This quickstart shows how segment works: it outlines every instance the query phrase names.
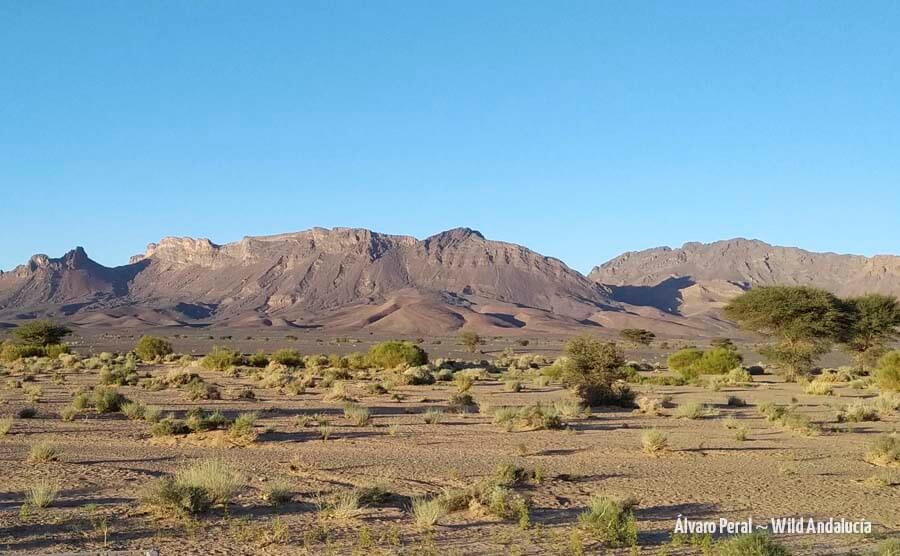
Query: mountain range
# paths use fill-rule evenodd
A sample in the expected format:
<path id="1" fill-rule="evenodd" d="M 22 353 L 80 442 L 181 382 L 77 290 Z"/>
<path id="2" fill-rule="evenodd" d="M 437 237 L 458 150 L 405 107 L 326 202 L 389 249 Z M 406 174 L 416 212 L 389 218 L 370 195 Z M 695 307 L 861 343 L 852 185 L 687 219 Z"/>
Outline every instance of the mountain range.
<path id="1" fill-rule="evenodd" d="M 366 331 L 385 334 L 444 335 L 465 328 L 485 334 L 512 335 L 566 334 L 582 331 L 613 331 L 628 327 L 648 328 L 665 337 L 712 336 L 735 331 L 718 311 L 728 299 L 757 284 L 802 284 L 822 287 L 844 296 L 873 291 L 900 295 L 900 257 L 840 255 L 773 246 L 756 240 L 735 239 L 707 244 L 689 243 L 678 249 L 664 247 L 626 253 L 598 266 L 586 277 L 557 260 L 514 244 L 488 240 L 479 232 L 461 227 L 423 239 L 350 228 L 316 228 L 295 233 L 247 238 L 220 246 L 206 239 L 168 237 L 150 245 L 126 265 L 110 268 L 96 263 L 79 247 L 56 259 L 39 254 L 9 272 L 0 272 L 0 323 L 10 326 L 26 318 L 50 317 L 83 327 L 136 328 L 179 326 L 306 328 L 337 332 Z"/>

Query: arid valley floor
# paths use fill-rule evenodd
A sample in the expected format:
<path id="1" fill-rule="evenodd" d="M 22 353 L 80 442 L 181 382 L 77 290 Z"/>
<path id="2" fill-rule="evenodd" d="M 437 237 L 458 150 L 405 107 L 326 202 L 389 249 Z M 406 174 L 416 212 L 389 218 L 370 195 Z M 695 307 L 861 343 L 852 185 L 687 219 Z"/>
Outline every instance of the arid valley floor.
<path id="1" fill-rule="evenodd" d="M 315 377 L 305 389 L 288 391 L 274 374 L 248 367 L 225 373 L 200 367 L 195 359 L 137 366 L 140 384 L 117 386 L 123 396 L 182 418 L 192 409 L 218 410 L 231 420 L 240 413 L 257 412 L 251 441 L 236 441 L 224 429 L 169 436 L 151 435 L 152 423 L 86 410 L 66 421 L 60 417 L 78 389 L 97 386 L 100 371 L 81 364 L 9 365 L 3 370 L 0 415 L 13 418 L 9 432 L 0 439 L 4 479 L 0 491 L 0 551 L 12 554 L 156 548 L 170 554 L 705 554 L 712 539 L 672 534 L 676 518 L 734 519 L 800 516 L 873 521 L 871 535 L 786 535 L 778 538 L 796 554 L 863 554 L 900 531 L 900 477 L 896 468 L 873 466 L 862 457 L 878 434 L 897 430 L 897 411 L 871 422 L 838 423 L 838 409 L 875 392 L 835 382 L 832 395 L 814 395 L 771 374 L 754 375 L 752 383 L 717 387 L 632 384 L 637 394 L 662 400 L 658 413 L 608 407 L 582 413 L 561 402 L 563 427 L 555 430 L 497 422 L 495 408 L 570 401 L 573 395 L 529 364 L 499 373 L 478 372 L 509 349 L 521 354 L 544 354 L 549 362 L 560 353 L 561 339 L 533 339 L 526 348 L 512 339 L 489 339 L 477 354 L 464 353 L 454 338 L 424 339 L 421 345 L 432 356 L 474 361 L 458 372 L 477 377 L 469 392 L 480 407 L 454 413 L 447 402 L 459 390 L 455 379 L 424 385 L 385 384 L 377 372 L 353 372 L 343 380 L 343 399 L 335 399 L 327 365 L 299 373 Z M 217 457 L 240 475 L 243 483 L 230 504 L 193 518 L 162 516 L 141 502 L 149 484 L 192 463 Z M 528 522 L 500 518 L 472 506 L 442 516 L 432 528 L 417 525 L 409 509 L 412 499 L 465 488 L 497 474 L 501 467 L 516 470 L 507 488 L 530 504 Z M 636 498 L 637 546 L 609 549 L 596 542 L 578 523 L 593 494 Z M 241 333 L 228 340 L 194 333 L 172 341 L 177 352 L 203 354 L 215 344 L 231 344 L 246 352 L 292 347 L 305 354 L 365 351 L 371 339 L 248 339 Z M 766 401 L 793 407 L 822 428 L 818 435 L 802 436 L 768 421 L 758 410 Z M 138 385 L 185 369 L 218 390 L 220 399 L 191 399 L 184 387 L 148 388 Z M 50 507 L 23 509 L 28 486 L 47 480 L 59 487 Z M 75 348 L 126 352 L 134 337 L 74 338 Z M 626 348 L 627 359 L 661 364 L 683 341 L 638 352 Z M 650 456 L 642 448 L 642 432 L 654 428 L 668 436 L 668 448 Z M 28 459 L 35 445 L 49 445 L 58 453 L 41 464 Z M 678 408 L 692 402 L 707 404 L 698 418 L 677 418 Z M 368 408 L 369 422 L 361 423 L 344 407 Z M 347 493 L 377 492 L 343 506 Z M 639 371 L 645 377 L 669 375 L 665 370 Z M 26 407 L 37 410 L 30 418 L 19 416 Z M 757 357 L 742 345 L 749 363 Z"/>

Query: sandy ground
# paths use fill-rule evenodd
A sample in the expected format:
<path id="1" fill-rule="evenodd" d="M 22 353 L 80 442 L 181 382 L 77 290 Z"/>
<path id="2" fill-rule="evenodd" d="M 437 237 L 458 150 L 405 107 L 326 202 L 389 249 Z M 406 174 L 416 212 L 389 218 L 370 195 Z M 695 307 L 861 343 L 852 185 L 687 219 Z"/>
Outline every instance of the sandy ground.
<path id="1" fill-rule="evenodd" d="M 865 519 L 875 523 L 874 535 L 780 536 L 797 555 L 863 553 L 885 537 L 900 535 L 900 478 L 897 471 L 865 464 L 861 456 L 878 433 L 897 429 L 897 415 L 875 422 L 837 425 L 834 411 L 852 399 L 873 394 L 840 386 L 833 396 L 813 396 L 770 375 L 757 376 L 753 386 L 713 391 L 696 387 L 636 387 L 641 391 L 672 395 L 673 405 L 696 400 L 715 405 L 719 415 L 696 420 L 675 419 L 670 408 L 657 417 L 624 410 L 597 410 L 588 417 L 567 420 L 568 430 L 508 431 L 480 413 L 446 415 L 440 424 L 425 424 L 421 412 L 443 406 L 455 389 L 453 383 L 396 387 L 403 399 L 365 393 L 365 383 L 350 383 L 360 402 L 375 416 L 371 425 L 357 428 L 342 416 L 342 403 L 325 403 L 321 387 L 296 396 L 270 389 L 254 389 L 257 400 L 186 401 L 177 390 L 148 391 L 136 386 L 119 387 L 127 397 L 180 413 L 197 406 L 226 412 L 260 411 L 257 441 L 245 447 L 232 446 L 218 432 L 174 438 L 151 438 L 148 423 L 127 420 L 120 414 L 83 416 L 67 423 L 58 417 L 77 387 L 97 384 L 96 371 L 69 371 L 61 385 L 40 374 L 36 381 L 44 391 L 34 419 L 16 419 L 10 433 L 0 439 L 3 480 L 0 489 L 0 550 L 10 554 L 157 548 L 164 554 L 572 554 L 578 519 L 592 495 L 637 496 L 638 554 L 700 554 L 702 549 L 669 544 L 675 520 L 680 514 L 693 519 L 744 518 L 751 515 L 759 522 L 782 516 Z M 417 529 L 406 508 L 411 498 L 474 482 L 506 462 L 543 470 L 547 479 L 516 488 L 533 503 L 532 526 L 523 530 L 515 523 L 463 512 L 452 514 L 429 533 Z M 157 518 L 139 504 L 140 492 L 151 481 L 193 460 L 220 456 L 244 474 L 248 485 L 233 504 L 192 521 Z M 321 519 L 315 506 L 318 497 L 383 480 L 394 494 L 386 504 L 366 508 L 357 518 L 344 521 Z M 560 387 L 527 385 L 521 393 L 506 392 L 500 381 L 480 381 L 471 389 L 477 401 L 497 406 L 549 402 L 571 396 Z M 806 438 L 776 428 L 757 414 L 755 405 L 764 401 L 792 403 L 827 429 L 822 436 Z M 26 486 L 43 477 L 59 482 L 61 489 L 55 505 L 21 514 Z M 651 426 L 669 434 L 670 450 L 657 458 L 641 453 L 641 431 Z M 287 479 L 296 491 L 292 502 L 275 507 L 261 499 L 267 481 Z M 334 429 L 330 440 L 321 440 L 317 429 L 296 426 L 297 414 L 328 413 Z M 34 465 L 26 460 L 30 446 L 47 441 L 61 449 L 61 461 Z M 253 380 L 202 370 L 201 375 L 226 393 L 254 384 Z M 2 389 L 1 415 L 13 415 L 28 404 L 21 389 Z M 740 443 L 721 421 L 731 415 L 750 428 L 748 440 Z M 629 548 L 607 551 L 583 536 L 584 554 L 632 553 Z M 738 395 L 749 403 L 747 407 L 726 407 L 726 395 Z M 171 366 L 153 366 L 140 371 L 163 375 Z M 326 344 L 318 352 L 336 351 Z M 541 342 L 527 349 L 541 351 Z"/>

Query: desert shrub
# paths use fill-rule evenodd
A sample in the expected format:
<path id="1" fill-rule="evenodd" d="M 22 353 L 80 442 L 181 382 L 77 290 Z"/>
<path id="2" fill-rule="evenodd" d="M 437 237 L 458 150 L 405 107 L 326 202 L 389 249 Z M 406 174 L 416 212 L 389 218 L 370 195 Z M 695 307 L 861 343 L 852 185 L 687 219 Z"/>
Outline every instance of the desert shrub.
<path id="1" fill-rule="evenodd" d="M 134 402 L 130 401 L 122 404 L 121 409 L 122 413 L 130 420 L 143 420 L 146 412 L 146 406 L 140 402 Z"/>
<path id="2" fill-rule="evenodd" d="M 280 349 L 271 354 L 270 360 L 289 367 L 299 367 L 303 365 L 304 360 L 301 354 L 296 349 Z"/>
<path id="3" fill-rule="evenodd" d="M 470 393 L 461 393 L 457 392 L 451 396 L 448 403 L 448 408 L 451 413 L 467 413 L 471 411 L 477 411 L 478 405 Z"/>
<path id="4" fill-rule="evenodd" d="M 176 481 L 180 484 L 201 489 L 206 492 L 209 500 L 214 504 L 227 504 L 244 484 L 241 476 L 221 459 L 206 459 L 191 465 L 181 470 L 176 473 Z"/>
<path id="5" fill-rule="evenodd" d="M 699 360 L 695 362 L 693 366 L 699 374 L 724 374 L 737 367 L 742 363 L 742 357 L 734 350 L 722 347 L 716 347 L 704 352 Z"/>
<path id="6" fill-rule="evenodd" d="M 695 420 L 713 414 L 713 409 L 704 404 L 697 402 L 687 402 L 676 407 L 673 415 L 677 418 L 681 418 Z"/>
<path id="7" fill-rule="evenodd" d="M 650 429 L 642 433 L 641 440 L 642 447 L 644 452 L 650 455 L 657 455 L 667 449 L 668 445 L 668 439 L 666 434 L 656 429 Z"/>
<path id="8" fill-rule="evenodd" d="M 354 490 L 346 490 L 336 493 L 327 500 L 322 500 L 318 501 L 320 516 L 341 521 L 345 521 L 353 519 L 359 516 L 363 510 L 363 506 L 358 491 Z"/>
<path id="9" fill-rule="evenodd" d="M 714 554 L 717 556 L 790 556 L 791 553 L 784 547 L 772 539 L 768 533 L 762 531 L 744 535 L 736 536 L 721 542 L 715 546 Z"/>
<path id="10" fill-rule="evenodd" d="M 207 383 L 197 376 L 183 387 L 184 395 L 190 400 L 194 401 L 201 400 L 217 400 L 221 398 L 221 393 L 218 387 L 212 384 Z"/>
<path id="11" fill-rule="evenodd" d="M 0 420 L 0 437 L 6 436 L 11 429 L 14 422 L 14 419 L 11 417 L 2 417 Z"/>
<path id="12" fill-rule="evenodd" d="M 523 389 L 523 385 L 520 381 L 516 380 L 505 380 L 504 383 L 504 390 L 507 392 L 511 392 L 515 393 L 519 392 Z"/>
<path id="13" fill-rule="evenodd" d="M 639 412 L 649 415 L 660 415 L 663 405 L 663 401 L 661 398 L 644 396 L 639 396 L 636 400 Z"/>
<path id="14" fill-rule="evenodd" d="M 263 499 L 271 504 L 276 506 L 290 502 L 294 494 L 292 486 L 288 481 L 281 479 L 277 479 L 266 483 L 263 492 Z"/>
<path id="15" fill-rule="evenodd" d="M 134 385 L 138 383 L 138 375 L 134 370 L 130 370 L 123 367 L 107 368 L 102 369 L 99 375 L 99 382 L 104 385 Z"/>
<path id="16" fill-rule="evenodd" d="M 12 332 L 13 336 L 17 338 L 20 343 L 25 345 L 46 346 L 53 344 L 59 344 L 65 336 L 71 334 L 71 330 L 65 326 L 59 325 L 49 320 L 42 319 L 31 321 L 17 326 Z"/>
<path id="17" fill-rule="evenodd" d="M 184 421 L 176 419 L 173 417 L 167 417 L 156 422 L 152 425 L 150 431 L 153 436 L 160 437 L 188 434 L 191 430 Z"/>
<path id="18" fill-rule="evenodd" d="M 340 401 L 349 402 L 356 401 L 350 393 L 346 383 L 342 381 L 337 382 L 334 382 L 329 392 L 323 396 L 323 401 L 335 402 Z"/>
<path id="19" fill-rule="evenodd" d="M 475 383 L 475 377 L 469 374 L 463 373 L 458 373 L 454 375 L 453 380 L 458 392 L 463 393 L 468 392 Z"/>
<path id="20" fill-rule="evenodd" d="M 805 385 L 804 390 L 805 393 L 813 395 L 833 395 L 833 387 L 832 383 L 820 381 L 816 379 L 811 381 Z"/>
<path id="21" fill-rule="evenodd" d="M 552 407 L 545 407 L 539 402 L 528 406 L 516 407 L 498 407 L 492 411 L 494 423 L 504 425 L 509 432 L 515 428 L 527 430 L 545 430 L 561 429 L 564 425 L 559 413 Z"/>
<path id="22" fill-rule="evenodd" d="M 870 556 L 900 556 L 900 539 L 887 539 L 878 544 L 875 550 Z"/>
<path id="23" fill-rule="evenodd" d="M 61 420 L 68 422 L 72 421 L 80 414 L 80 410 L 71 405 L 69 405 L 60 410 L 60 416 Z"/>
<path id="24" fill-rule="evenodd" d="M 758 412 L 762 415 L 770 422 L 790 431 L 806 436 L 815 436 L 821 432 L 820 428 L 816 425 L 805 415 L 798 413 L 794 408 L 775 404 L 770 402 L 766 402 L 758 406 Z"/>
<path id="25" fill-rule="evenodd" d="M 258 416 L 256 412 L 246 412 L 238 415 L 230 427 L 228 431 L 229 436 L 234 439 L 244 441 L 248 441 L 252 442 L 256 437 L 255 426 Z"/>
<path id="26" fill-rule="evenodd" d="M 420 347 L 412 342 L 398 341 L 388 341 L 373 345 L 369 350 L 367 356 L 368 361 L 371 366 L 383 368 L 393 368 L 400 365 L 413 366 L 418 366 L 426 364 L 428 360 L 427 353 Z"/>
<path id="27" fill-rule="evenodd" d="M 163 477 L 154 482 L 143 492 L 142 501 L 148 506 L 168 513 L 183 514 L 200 514 L 206 512 L 213 504 L 227 504 L 243 485 L 243 480 L 238 474 L 222 461 L 213 459 L 199 462 L 178 471 L 174 477 Z"/>
<path id="28" fill-rule="evenodd" d="M 586 405 L 594 406 L 606 404 L 628 406 L 632 404 L 634 395 L 624 381 L 625 373 L 622 369 L 624 362 L 621 352 L 615 343 L 602 342 L 586 335 L 570 340 L 566 345 L 566 362 L 561 378 L 566 386 L 572 388 Z"/>
<path id="29" fill-rule="evenodd" d="M 140 338 L 135 347 L 134 351 L 141 360 L 146 361 L 153 361 L 164 357 L 174 352 L 171 343 L 164 339 L 148 335 L 145 335 Z"/>
<path id="30" fill-rule="evenodd" d="M 554 408 L 543 406 L 539 401 L 537 403 L 522 407 L 518 412 L 517 416 L 517 420 L 523 428 L 534 430 L 551 430 L 560 429 L 564 426 L 559 414 Z"/>
<path id="31" fill-rule="evenodd" d="M 66 344 L 62 344 L 56 343 L 43 346 L 44 356 L 53 359 L 58 358 L 63 355 L 66 355 L 70 353 L 70 347 Z"/>
<path id="32" fill-rule="evenodd" d="M 864 460 L 869 463 L 874 465 L 890 467 L 896 467 L 900 466 L 900 437 L 895 433 L 893 434 L 884 434 L 878 437 L 864 456 Z"/>
<path id="33" fill-rule="evenodd" d="M 50 507 L 55 500 L 59 490 L 58 485 L 46 479 L 41 479 L 30 485 L 26 491 L 25 496 L 26 502 L 30 507 L 39 508 Z"/>
<path id="34" fill-rule="evenodd" d="M 459 343 L 469 352 L 475 352 L 478 346 L 479 345 L 484 343 L 484 341 L 477 333 L 470 331 L 461 331 L 458 335 Z"/>
<path id="35" fill-rule="evenodd" d="M 787 412 L 787 407 L 770 402 L 764 402 L 758 405 L 757 410 L 759 414 L 765 417 L 768 421 L 773 422 L 780 420 L 783 415 Z"/>
<path id="36" fill-rule="evenodd" d="M 128 399 L 118 392 L 115 388 L 103 387 L 98 387 L 94 389 L 91 399 L 91 403 L 98 413 L 110 413 L 119 411 L 121 407 Z"/>
<path id="37" fill-rule="evenodd" d="M 879 411 L 873 406 L 867 405 L 859 399 L 841 408 L 837 414 L 837 422 L 853 422 L 876 421 L 880 419 Z"/>
<path id="38" fill-rule="evenodd" d="M 900 409 L 900 393 L 893 393 L 883 392 L 874 400 L 874 406 L 881 416 L 888 416 Z"/>
<path id="39" fill-rule="evenodd" d="M 410 509 L 416 525 L 422 529 L 430 529 L 436 525 L 440 519 L 447 515 L 448 511 L 443 501 L 439 498 L 432 498 L 418 497 L 412 499 Z"/>
<path id="40" fill-rule="evenodd" d="M 193 408 L 188 413 L 185 420 L 185 424 L 191 432 L 199 432 L 213 430 L 223 428 L 231 423 L 221 412 L 217 411 L 210 413 L 205 412 L 202 408 Z"/>
<path id="41" fill-rule="evenodd" d="M 343 408 L 344 417 L 351 421 L 356 426 L 368 426 L 371 422 L 371 414 L 368 408 L 354 404 L 349 404 Z"/>
<path id="42" fill-rule="evenodd" d="M 423 414 L 423 419 L 425 423 L 430 425 L 439 424 L 443 420 L 444 414 L 442 410 L 435 408 L 428 408 Z"/>
<path id="43" fill-rule="evenodd" d="M 239 353 L 232 349 L 224 347 L 214 346 L 210 352 L 200 360 L 200 365 L 207 369 L 218 371 L 226 371 L 231 367 L 240 363 L 241 357 Z"/>
<path id="44" fill-rule="evenodd" d="M 629 328 L 621 330 L 619 335 L 624 340 L 647 346 L 650 345 L 655 338 L 655 334 L 649 330 Z"/>
<path id="45" fill-rule="evenodd" d="M 162 477 L 153 482 L 142 494 L 142 502 L 148 506 L 162 512 L 181 515 L 185 514 L 192 515 L 205 513 L 212 505 L 207 492 L 203 488 L 180 483 L 175 477 Z"/>
<path id="46" fill-rule="evenodd" d="M 435 383 L 435 378 L 428 365 L 423 365 L 410 368 L 404 370 L 400 377 L 402 383 L 410 385 L 426 385 Z"/>
<path id="47" fill-rule="evenodd" d="M 703 351 L 692 347 L 688 347 L 680 350 L 674 353 L 667 358 L 667 364 L 668 368 L 676 372 L 680 375 L 686 378 L 693 378 L 700 373 L 696 372 L 694 366 L 703 356 Z"/>
<path id="48" fill-rule="evenodd" d="M 28 461 L 32 463 L 44 463 L 58 461 L 60 456 L 60 451 L 55 447 L 47 443 L 42 442 L 31 446 L 29 452 Z"/>
<path id="49" fill-rule="evenodd" d="M 350 369 L 359 370 L 363 370 L 369 368 L 369 363 L 366 354 L 361 353 L 357 352 L 353 352 L 346 356 L 347 362 Z"/>
<path id="50" fill-rule="evenodd" d="M 595 537 L 602 542 L 611 547 L 634 546 L 637 540 L 637 529 L 633 509 L 638 503 L 631 499 L 621 500 L 605 496 L 593 496 L 590 501 L 589 508 L 579 515 L 579 523 Z"/>
<path id="51" fill-rule="evenodd" d="M 268 355 L 263 351 L 261 350 L 256 352 L 256 353 L 246 357 L 246 364 L 252 367 L 259 368 L 263 368 L 267 366 L 270 361 Z"/>
<path id="52" fill-rule="evenodd" d="M 577 418 L 589 413 L 589 409 L 576 400 L 572 399 L 556 400 L 552 406 L 554 411 L 564 418 Z"/>
<path id="53" fill-rule="evenodd" d="M 489 514 L 504 520 L 516 520 L 521 528 L 526 529 L 530 523 L 530 512 L 527 500 L 510 489 L 500 485 L 494 485 L 483 495 L 483 499 L 477 499 L 478 504 L 484 504 L 485 508 Z M 470 502 L 470 508 L 474 507 Z"/>
<path id="54" fill-rule="evenodd" d="M 876 369 L 876 377 L 879 388 L 888 392 L 900 392 L 900 350 L 896 350 L 887 353 L 879 359 Z"/>
<path id="55" fill-rule="evenodd" d="M 790 410 L 782 416 L 778 423 L 784 428 L 792 432 L 805 436 L 814 436 L 820 434 L 821 429 L 818 425 L 814 424 L 808 416 L 798 413 L 794 410 Z"/>

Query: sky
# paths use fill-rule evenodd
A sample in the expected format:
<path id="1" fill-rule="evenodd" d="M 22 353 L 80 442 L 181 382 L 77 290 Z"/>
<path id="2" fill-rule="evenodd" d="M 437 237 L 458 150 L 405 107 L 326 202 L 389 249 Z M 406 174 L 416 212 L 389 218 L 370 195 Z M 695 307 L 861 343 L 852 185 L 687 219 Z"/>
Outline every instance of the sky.
<path id="1" fill-rule="evenodd" d="M 0 269 L 9 270 L 38 252 L 58 257 L 79 244 L 102 265 L 117 266 L 163 236 L 206 237 L 217 243 L 314 227 L 349 226 L 420 237 L 462 225 L 479 230 L 488 238 L 519 243 L 584 272 L 624 251 L 743 236 L 813 250 L 865 254 L 900 253 L 900 5 L 893 1 L 742 2 L 480 1 L 427 2 L 373 1 L 56 1 L 0 3 Z"/>

